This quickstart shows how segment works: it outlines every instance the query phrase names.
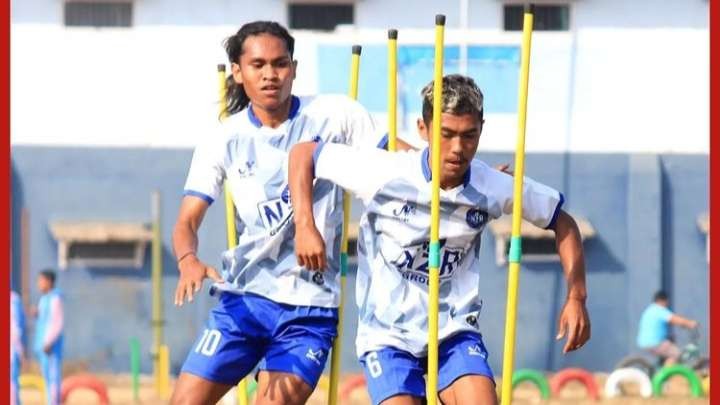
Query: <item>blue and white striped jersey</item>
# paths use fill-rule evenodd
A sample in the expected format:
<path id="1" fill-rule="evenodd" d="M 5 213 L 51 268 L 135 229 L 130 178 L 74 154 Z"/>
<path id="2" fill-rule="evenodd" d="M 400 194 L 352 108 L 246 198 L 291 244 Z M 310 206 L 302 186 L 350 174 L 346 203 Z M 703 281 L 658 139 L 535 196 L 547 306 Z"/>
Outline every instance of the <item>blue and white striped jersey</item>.
<path id="1" fill-rule="evenodd" d="M 249 107 L 223 121 L 217 133 L 205 139 L 196 147 L 185 186 L 185 195 L 197 196 L 211 203 L 220 196 L 224 180 L 228 182 L 237 212 L 236 224 L 239 236 L 237 247 L 224 252 L 222 275 L 226 282 L 214 285 L 216 289 L 238 293 L 254 293 L 280 303 L 336 308 L 339 304 L 339 253 L 342 219 L 342 189 L 327 181 L 318 182 L 314 199 L 314 212 L 317 226 L 326 242 L 328 257 L 328 269 L 323 273 L 308 271 L 297 264 L 294 249 L 294 224 L 287 180 L 287 157 L 292 146 L 299 142 L 312 140 L 357 146 L 364 145 L 374 148 L 381 138 L 369 113 L 358 103 L 344 95 L 301 97 L 293 97 L 289 118 L 277 128 L 263 127 Z"/>
<path id="2" fill-rule="evenodd" d="M 365 209 L 360 225 L 358 240 L 358 269 L 356 291 L 359 319 L 356 347 L 358 356 L 385 347 L 394 347 L 422 357 L 427 354 L 428 302 L 428 253 L 430 234 L 431 175 L 427 148 L 423 151 L 391 153 L 377 149 L 354 151 L 342 145 L 320 144 L 315 151 L 315 174 L 319 181 L 328 180 L 352 192 L 362 199 Z M 481 233 L 489 221 L 512 212 L 513 194 L 513 180 L 511 176 L 492 168 L 478 159 L 473 159 L 462 185 L 450 190 L 440 190 L 440 251 L 439 339 L 445 339 L 461 331 L 479 331 L 478 320 L 482 304 L 482 270 L 478 262 Z M 542 228 L 553 227 L 564 198 L 559 192 L 526 177 L 524 181 L 523 202 L 523 218 Z"/>

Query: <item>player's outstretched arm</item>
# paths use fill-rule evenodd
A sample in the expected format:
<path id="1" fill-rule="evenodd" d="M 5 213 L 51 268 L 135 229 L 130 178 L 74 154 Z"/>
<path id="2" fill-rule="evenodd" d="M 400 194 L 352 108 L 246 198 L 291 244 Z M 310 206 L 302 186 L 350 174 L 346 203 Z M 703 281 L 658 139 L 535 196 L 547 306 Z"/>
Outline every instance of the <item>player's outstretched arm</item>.
<path id="1" fill-rule="evenodd" d="M 311 142 L 303 142 L 295 145 L 291 150 L 289 156 L 288 174 L 290 194 L 294 213 L 295 233 L 295 248 L 298 264 L 309 270 L 324 270 L 326 266 L 326 259 L 325 244 L 320 233 L 316 228 L 313 213 L 313 182 L 314 178 L 313 169 L 313 154 L 318 144 Z"/>
<path id="2" fill-rule="evenodd" d="M 224 282 L 215 269 L 206 265 L 198 259 L 197 254 L 198 239 L 197 233 L 209 204 L 202 199 L 192 196 L 185 196 L 182 201 L 180 209 L 173 232 L 173 249 L 175 253 L 180 274 L 174 298 L 174 305 L 181 306 L 186 299 L 192 303 L 194 294 L 200 290 L 204 278 L 208 277 L 217 282 Z"/>
<path id="3" fill-rule="evenodd" d="M 585 278 L 585 262 L 580 232 L 574 219 L 562 209 L 558 216 L 555 227 L 556 245 L 567 283 L 567 298 L 559 320 L 557 340 L 567 336 L 567 340 L 562 352 L 567 353 L 580 348 L 590 339 L 591 331 L 590 321 L 585 304 L 587 294 Z"/>

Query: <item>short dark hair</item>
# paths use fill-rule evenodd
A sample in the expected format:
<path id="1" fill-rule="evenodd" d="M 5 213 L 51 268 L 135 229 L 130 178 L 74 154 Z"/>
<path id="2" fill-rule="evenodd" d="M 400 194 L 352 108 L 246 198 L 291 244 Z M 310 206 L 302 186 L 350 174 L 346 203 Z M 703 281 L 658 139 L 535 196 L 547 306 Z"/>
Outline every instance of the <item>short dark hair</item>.
<path id="1" fill-rule="evenodd" d="M 484 112 L 483 104 L 484 100 L 483 93 L 471 77 L 458 74 L 451 74 L 443 77 L 442 82 L 442 112 L 456 115 L 475 114 L 482 123 Z M 421 94 L 423 100 L 422 113 L 423 120 L 427 126 L 431 122 L 433 114 L 433 101 L 434 79 L 422 89 Z"/>
<path id="2" fill-rule="evenodd" d="M 45 278 L 50 281 L 50 282 L 54 287 L 56 279 L 57 276 L 55 271 L 51 269 L 45 269 L 40 272 L 40 276 Z"/>
<path id="3" fill-rule="evenodd" d="M 668 299 L 668 294 L 663 290 L 659 290 L 661 291 L 657 291 L 654 295 L 654 300 L 655 302 L 660 301 L 667 301 Z"/>

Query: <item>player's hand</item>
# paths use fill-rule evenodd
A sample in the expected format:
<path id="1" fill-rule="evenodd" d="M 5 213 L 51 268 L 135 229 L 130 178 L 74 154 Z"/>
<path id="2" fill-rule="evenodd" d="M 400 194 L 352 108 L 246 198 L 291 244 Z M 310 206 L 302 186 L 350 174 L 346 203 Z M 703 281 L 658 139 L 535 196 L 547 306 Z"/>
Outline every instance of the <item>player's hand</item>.
<path id="1" fill-rule="evenodd" d="M 181 261 L 178 266 L 179 266 L 180 275 L 176 289 L 174 303 L 177 306 L 182 306 L 185 300 L 192 303 L 194 294 L 201 289 L 203 281 L 206 277 L 218 283 L 223 283 L 224 281 L 216 270 L 212 267 L 206 265 L 198 259 L 195 255 L 191 255 Z"/>
<path id="2" fill-rule="evenodd" d="M 304 267 L 309 270 L 318 271 L 325 271 L 327 263 L 325 247 L 325 243 L 321 235 L 314 224 L 300 225 L 296 224 L 295 241 L 295 247 L 296 257 L 299 265 Z"/>
<path id="3" fill-rule="evenodd" d="M 510 171 L 510 164 L 506 163 L 505 163 L 503 164 L 502 164 L 494 166 L 495 169 L 499 171 L 503 172 L 512 176 L 514 175 L 514 173 L 511 169 Z"/>
<path id="4" fill-rule="evenodd" d="M 563 353 L 567 353 L 579 349 L 590 339 L 591 329 L 589 317 L 586 309 L 584 300 L 573 298 L 568 298 L 564 306 L 560 316 L 556 340 L 560 340 L 567 335 L 567 339 L 563 349 Z"/>

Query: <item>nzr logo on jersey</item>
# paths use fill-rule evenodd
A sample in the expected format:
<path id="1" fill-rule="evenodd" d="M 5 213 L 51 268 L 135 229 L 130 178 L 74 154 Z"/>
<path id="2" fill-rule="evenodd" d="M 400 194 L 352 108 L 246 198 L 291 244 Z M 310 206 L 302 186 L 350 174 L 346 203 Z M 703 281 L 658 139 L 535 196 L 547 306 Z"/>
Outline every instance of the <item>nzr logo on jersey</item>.
<path id="1" fill-rule="evenodd" d="M 401 218 L 403 222 L 408 222 L 410 215 L 415 215 L 417 210 L 415 203 L 411 202 L 405 202 L 402 206 L 393 210 L 393 215 L 396 217 Z"/>
<path id="2" fill-rule="evenodd" d="M 255 174 L 255 169 L 256 165 L 255 161 L 247 160 L 244 165 L 240 165 L 237 170 L 238 173 L 240 178 L 244 178 L 252 176 Z"/>
<path id="3" fill-rule="evenodd" d="M 265 228 L 270 230 L 270 236 L 274 236 L 278 232 L 288 223 L 292 217 L 292 209 L 288 186 L 281 192 L 281 197 L 258 203 L 258 212 Z"/>
<path id="4" fill-rule="evenodd" d="M 475 229 L 479 228 L 487 222 L 488 218 L 488 214 L 478 209 L 473 208 L 469 209 L 466 215 L 466 221 L 469 226 Z"/>
<path id="5" fill-rule="evenodd" d="M 402 273 L 403 278 L 425 284 L 429 284 L 429 280 L 428 276 L 429 272 L 428 266 L 429 256 L 429 241 L 426 241 L 421 244 L 411 246 L 404 248 L 402 256 L 394 262 L 398 271 Z M 460 248 L 445 247 L 446 239 L 440 239 L 440 255 L 441 261 L 439 271 L 440 281 L 449 280 L 462 262 L 466 254 L 464 250 Z"/>

